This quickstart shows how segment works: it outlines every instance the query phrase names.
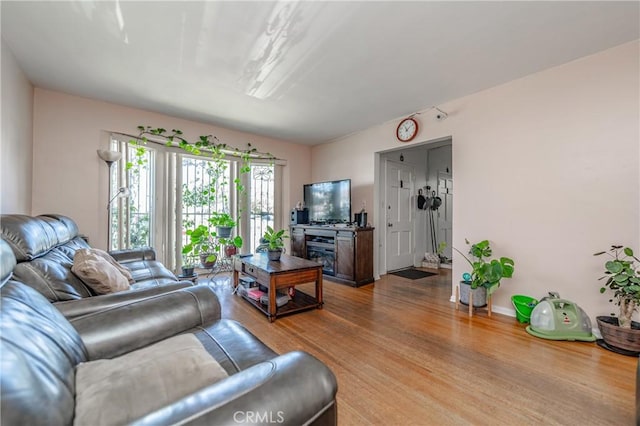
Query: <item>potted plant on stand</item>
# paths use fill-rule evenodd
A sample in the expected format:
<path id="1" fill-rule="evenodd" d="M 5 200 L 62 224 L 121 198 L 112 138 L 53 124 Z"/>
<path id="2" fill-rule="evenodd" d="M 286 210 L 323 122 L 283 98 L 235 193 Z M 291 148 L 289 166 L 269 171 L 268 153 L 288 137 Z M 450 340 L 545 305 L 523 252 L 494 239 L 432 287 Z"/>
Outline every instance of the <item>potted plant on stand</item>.
<path id="1" fill-rule="evenodd" d="M 234 237 L 224 238 L 219 238 L 219 242 L 222 247 L 224 247 L 224 253 L 226 257 L 230 257 L 237 254 L 238 249 L 242 248 L 243 243 L 243 239 L 239 235 Z"/>
<path id="2" fill-rule="evenodd" d="M 640 266 L 635 262 L 640 262 L 631 248 L 613 244 L 609 250 L 595 253 L 594 257 L 606 254 L 612 258 L 605 262 L 605 275 L 598 280 L 607 279 L 604 286 L 600 288 L 600 293 L 605 293 L 607 288 L 613 292 L 613 297 L 609 301 L 619 306 L 619 316 L 600 316 L 596 317 L 597 322 L 603 341 L 598 341 L 599 345 L 615 352 L 636 356 L 640 353 L 640 324 L 632 320 L 633 314 L 638 311 L 640 303 Z"/>
<path id="3" fill-rule="evenodd" d="M 205 225 L 200 225 L 194 228 L 185 230 L 186 234 L 189 238 L 189 243 L 183 246 L 182 251 L 183 256 L 199 257 L 203 267 L 208 268 L 212 268 L 215 264 L 219 247 L 208 227 Z"/>
<path id="4" fill-rule="evenodd" d="M 483 240 L 470 246 L 469 255 L 475 259 L 473 261 L 461 252 L 455 248 L 454 249 L 464 257 L 470 265 L 472 269 L 471 274 L 465 273 L 464 280 L 459 283 L 458 296 L 457 298 L 461 303 L 469 305 L 470 314 L 472 307 L 481 307 L 486 305 L 492 294 L 500 285 L 502 278 L 511 278 L 514 271 L 514 262 L 511 258 L 505 257 L 501 257 L 498 259 L 490 259 L 492 251 L 488 240 Z M 465 239 L 466 244 L 470 244 L 468 240 Z M 492 310 L 489 307 L 489 316 Z"/>
<path id="5" fill-rule="evenodd" d="M 241 248 L 243 244 L 243 239 L 239 236 L 232 237 L 232 233 L 233 229 L 237 224 L 236 220 L 233 219 L 230 214 L 224 213 L 214 212 L 208 219 L 210 226 L 215 227 L 216 231 L 210 231 L 210 233 L 217 242 L 218 248 L 223 247 L 226 258 L 229 258 L 237 253 L 237 249 Z"/>
<path id="6" fill-rule="evenodd" d="M 267 251 L 269 260 L 278 261 L 280 260 L 281 255 L 284 250 L 284 239 L 289 237 L 285 233 L 284 228 L 276 232 L 271 226 L 267 226 L 267 230 L 262 238 L 267 246 Z"/>
<path id="7" fill-rule="evenodd" d="M 216 233 L 218 237 L 225 238 L 229 238 L 231 235 L 232 229 L 236 226 L 237 222 L 227 213 L 222 213 L 214 212 L 208 220 L 211 225 L 216 227 Z"/>

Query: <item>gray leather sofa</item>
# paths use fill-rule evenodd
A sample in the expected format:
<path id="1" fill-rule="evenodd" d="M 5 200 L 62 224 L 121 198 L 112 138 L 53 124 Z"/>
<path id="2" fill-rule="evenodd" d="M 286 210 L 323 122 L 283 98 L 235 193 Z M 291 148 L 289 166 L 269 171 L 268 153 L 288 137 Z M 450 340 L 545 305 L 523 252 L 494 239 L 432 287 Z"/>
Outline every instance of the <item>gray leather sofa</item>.
<path id="1" fill-rule="evenodd" d="M 125 424 L 148 425 L 188 424 L 199 425 L 264 424 L 299 425 L 335 425 L 337 421 L 336 395 L 337 387 L 335 377 L 325 365 L 307 353 L 297 351 L 278 356 L 237 322 L 220 319 L 220 307 L 214 292 L 208 286 L 198 286 L 172 291 L 68 320 L 41 294 L 23 283 L 9 279 L 16 261 L 6 243 L 0 241 L 0 319 L 2 327 L 0 335 L 0 425 L 114 425 Z"/>
<path id="2" fill-rule="evenodd" d="M 76 250 L 90 247 L 88 243 L 79 236 L 77 224 L 70 218 L 60 215 L 50 215 L 32 216 L 13 214 L 0 215 L 0 237 L 9 244 L 18 262 L 13 273 L 16 279 L 32 287 L 43 295 L 51 302 L 68 318 L 75 317 L 130 301 L 194 285 L 189 281 L 181 281 L 160 262 L 156 260 L 155 251 L 151 248 L 117 251 L 111 253 L 113 257 L 130 270 L 135 282 L 128 291 L 104 295 L 98 295 L 71 271 Z"/>

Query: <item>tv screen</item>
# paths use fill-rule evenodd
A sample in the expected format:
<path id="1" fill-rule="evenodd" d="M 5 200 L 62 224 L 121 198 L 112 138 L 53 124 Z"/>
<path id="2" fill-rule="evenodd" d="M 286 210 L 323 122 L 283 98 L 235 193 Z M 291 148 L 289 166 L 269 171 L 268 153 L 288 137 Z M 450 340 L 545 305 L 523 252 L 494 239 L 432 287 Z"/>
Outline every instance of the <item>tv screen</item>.
<path id="1" fill-rule="evenodd" d="M 313 183 L 304 185 L 304 202 L 309 211 L 309 219 L 311 223 L 346 223 L 351 222 L 351 182 L 349 178 L 343 180 Z"/>

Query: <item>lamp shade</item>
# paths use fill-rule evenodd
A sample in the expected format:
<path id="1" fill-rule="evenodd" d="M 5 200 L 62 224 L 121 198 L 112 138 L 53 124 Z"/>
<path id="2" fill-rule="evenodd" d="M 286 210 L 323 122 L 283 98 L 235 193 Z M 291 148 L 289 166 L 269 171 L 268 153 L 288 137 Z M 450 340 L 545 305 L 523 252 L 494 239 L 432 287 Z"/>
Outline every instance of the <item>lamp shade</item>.
<path id="1" fill-rule="evenodd" d="M 99 149 L 97 151 L 99 157 L 103 160 L 108 163 L 112 163 L 119 160 L 122 156 L 122 153 L 115 151 Z"/>

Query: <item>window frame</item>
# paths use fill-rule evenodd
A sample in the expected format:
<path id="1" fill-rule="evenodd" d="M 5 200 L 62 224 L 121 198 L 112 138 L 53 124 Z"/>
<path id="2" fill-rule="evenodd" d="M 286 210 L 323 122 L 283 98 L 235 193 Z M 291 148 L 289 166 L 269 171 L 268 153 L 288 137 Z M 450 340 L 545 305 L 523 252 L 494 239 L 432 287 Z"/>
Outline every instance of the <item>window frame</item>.
<path id="1" fill-rule="evenodd" d="M 152 206 L 150 210 L 150 245 L 155 249 L 158 259 L 175 272 L 181 266 L 182 258 L 181 250 L 182 244 L 182 191 L 181 160 L 186 157 L 209 159 L 207 155 L 196 156 L 174 146 L 167 146 L 165 142 L 155 141 L 148 139 L 146 148 L 154 152 L 152 175 Z M 233 155 L 228 155 L 230 175 L 228 199 L 230 212 L 240 219 L 238 234 L 246 241 L 241 252 L 248 253 L 250 249 L 251 233 L 250 224 L 251 190 L 250 173 L 239 176 L 246 190 L 247 197 L 240 197 L 233 183 L 239 172 L 240 158 Z M 282 160 L 272 161 L 252 158 L 251 165 L 262 164 L 272 164 L 274 171 L 274 188 L 273 192 L 274 224 L 280 224 L 283 216 L 282 207 L 283 174 L 282 169 L 286 162 Z M 124 176 L 128 175 L 126 165 L 130 160 L 128 153 L 122 146 L 131 146 L 136 137 L 117 133 L 111 133 L 110 141 L 111 147 L 123 153 L 123 160 L 118 164 L 116 190 L 128 183 Z M 111 247 L 111 217 L 109 214 L 109 236 L 108 247 Z M 114 173 L 109 175 L 109 187 L 114 188 Z M 126 199 L 118 199 L 119 203 L 124 204 Z M 125 238 L 120 234 L 119 239 Z"/>

